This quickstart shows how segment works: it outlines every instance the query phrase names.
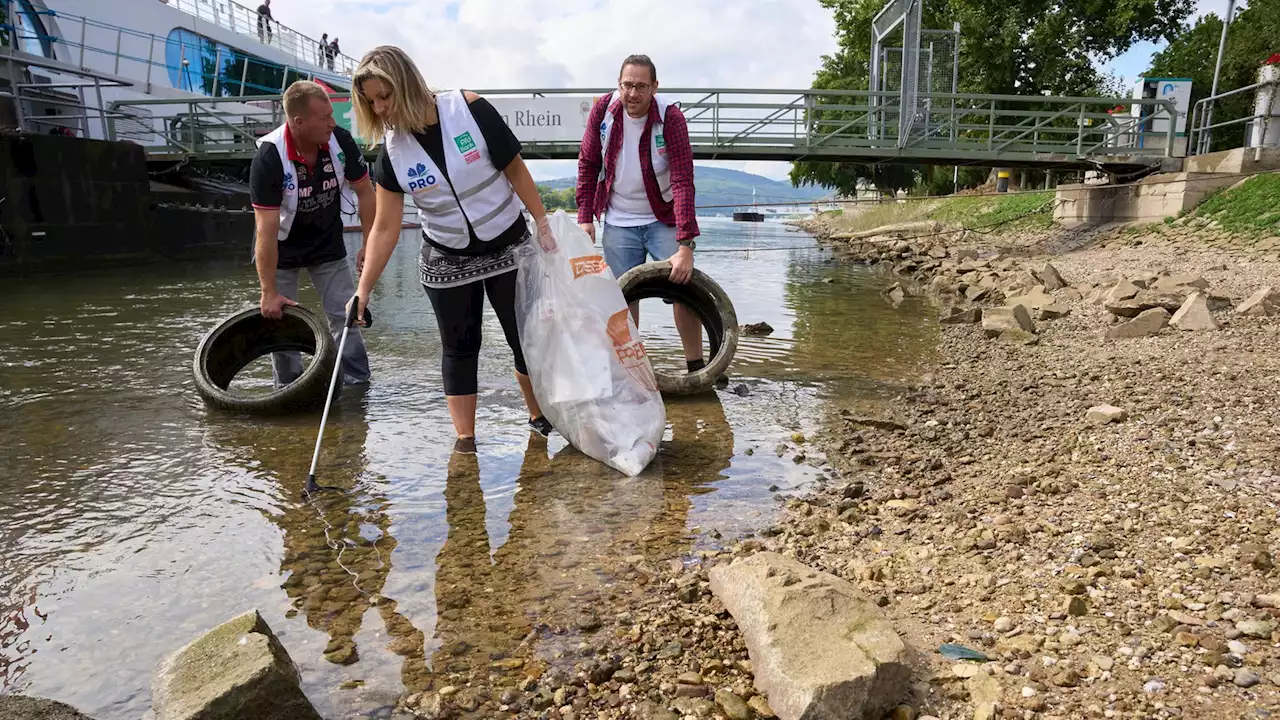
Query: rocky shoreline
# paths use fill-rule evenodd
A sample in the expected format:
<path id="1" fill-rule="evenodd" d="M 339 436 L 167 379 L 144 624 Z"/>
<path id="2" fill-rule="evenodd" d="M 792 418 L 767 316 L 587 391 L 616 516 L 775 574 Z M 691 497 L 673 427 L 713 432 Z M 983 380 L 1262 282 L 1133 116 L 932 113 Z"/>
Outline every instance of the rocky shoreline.
<path id="1" fill-rule="evenodd" d="M 922 294 L 938 309 L 940 331 L 934 369 L 886 407 L 834 406 L 820 437 L 796 436 L 777 450 L 825 471 L 814 491 L 781 501 L 781 519 L 755 537 L 688 557 L 645 551 L 592 570 L 600 586 L 596 603 L 534 613 L 516 635 L 505 617 L 455 613 L 502 639 L 491 647 L 449 646 L 444 661 L 402 694 L 391 717 L 405 719 L 671 720 L 846 717 L 849 707 L 872 719 L 1263 718 L 1280 711 L 1280 583 L 1274 565 L 1280 534 L 1275 462 L 1280 441 L 1280 334 L 1280 260 L 1255 243 L 1233 242 L 1217 248 L 1207 229 L 1171 233 L 1020 231 L 980 235 L 932 225 L 831 240 L 837 258 L 879 266 L 896 279 L 882 294 L 889 304 Z"/>
<path id="2" fill-rule="evenodd" d="M 929 293 L 943 318 L 936 369 L 886 411 L 851 407 L 835 410 L 823 438 L 794 437 L 790 453 L 824 451 L 831 480 L 807 496 L 787 499 L 780 523 L 727 549 L 659 566 L 635 557 L 620 579 L 637 580 L 617 615 L 592 617 L 576 650 L 550 662 L 504 659 L 402 699 L 403 714 L 428 718 L 750 719 L 775 716 L 758 687 L 739 626 L 710 588 L 713 568 L 768 550 L 850 582 L 877 606 L 912 652 L 911 689 L 887 718 L 1059 718 L 1262 717 L 1280 710 L 1280 586 L 1273 565 L 1280 533 L 1273 476 L 1280 415 L 1280 350 L 1274 294 L 1259 289 L 1280 284 L 1280 264 L 1246 248 L 1212 249 L 1192 230 L 1166 243 L 1123 231 L 1009 233 L 978 237 L 963 233 L 920 234 L 918 227 L 893 236 L 854 238 L 835 247 L 844 260 L 878 265 L 901 275 L 884 296 L 898 303 L 908 294 Z M 986 660 L 949 660 L 937 650 L 948 642 Z"/>
<path id="3" fill-rule="evenodd" d="M 1280 340 L 1277 336 L 1279 266 L 1243 242 L 1216 249 L 1193 230 L 1160 242 L 1136 232 L 1043 233 L 1031 241 L 1013 234 L 994 247 L 939 239 L 856 238 L 843 251 L 852 260 L 886 266 L 910 279 L 886 294 L 888 302 L 926 286 L 944 308 L 938 368 L 898 403 L 893 417 L 869 421 L 853 409 L 832 420 L 828 456 L 848 482 L 795 502 L 773 545 L 813 567 L 850 579 L 881 603 L 906 641 L 921 652 L 913 708 L 935 717 L 1261 717 L 1280 708 L 1277 618 L 1275 449 L 1280 417 Z M 984 653 L 990 662 L 951 662 L 934 650 L 947 641 Z M 1034 251 L 1055 243 L 1080 249 L 1053 257 Z"/>

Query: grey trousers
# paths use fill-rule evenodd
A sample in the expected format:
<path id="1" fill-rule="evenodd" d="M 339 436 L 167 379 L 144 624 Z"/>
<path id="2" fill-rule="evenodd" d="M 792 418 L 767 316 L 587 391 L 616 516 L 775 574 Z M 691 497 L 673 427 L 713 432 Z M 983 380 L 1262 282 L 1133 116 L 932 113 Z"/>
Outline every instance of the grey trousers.
<path id="1" fill-rule="evenodd" d="M 329 320 L 330 328 L 336 342 L 340 338 L 346 318 L 346 303 L 355 295 L 355 286 L 348 260 L 344 259 L 311 266 L 305 268 L 320 296 L 323 309 Z M 358 325 L 349 330 L 341 361 L 344 385 L 369 381 L 371 373 L 366 349 Z M 297 379 L 303 369 L 299 352 L 282 352 L 272 354 L 273 378 L 277 389 Z M 292 300 L 297 301 L 300 268 L 276 270 L 277 292 Z"/>

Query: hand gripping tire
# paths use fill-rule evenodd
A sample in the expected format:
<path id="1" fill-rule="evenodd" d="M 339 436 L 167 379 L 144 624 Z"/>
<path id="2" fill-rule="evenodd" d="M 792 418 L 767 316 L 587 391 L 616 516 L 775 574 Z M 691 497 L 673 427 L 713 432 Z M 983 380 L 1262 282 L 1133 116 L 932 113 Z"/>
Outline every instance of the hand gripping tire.
<path id="1" fill-rule="evenodd" d="M 285 306 L 280 321 L 264 318 L 258 308 L 247 309 L 228 318 L 210 331 L 201 341 L 194 356 L 193 371 L 196 390 L 208 406 L 226 411 L 249 414 L 277 414 L 313 410 L 323 405 L 337 356 L 336 344 L 330 332 L 327 319 L 299 306 Z M 295 381 L 268 394 L 244 396 L 229 392 L 228 387 L 236 375 L 253 360 L 268 354 L 283 351 L 298 351 L 312 354 L 314 359 Z"/>
<path id="2" fill-rule="evenodd" d="M 695 268 L 691 279 L 684 285 L 671 282 L 669 278 L 671 267 L 669 260 L 643 264 L 625 272 L 619 281 L 624 297 L 628 304 L 647 298 L 660 298 L 685 305 L 697 315 L 708 336 L 711 356 L 704 368 L 692 373 L 673 376 L 661 374 L 655 369 L 658 387 L 663 394 L 680 395 L 697 394 L 711 389 L 717 378 L 725 374 L 735 355 L 739 336 L 738 322 L 733 304 L 721 286 L 704 273 Z"/>

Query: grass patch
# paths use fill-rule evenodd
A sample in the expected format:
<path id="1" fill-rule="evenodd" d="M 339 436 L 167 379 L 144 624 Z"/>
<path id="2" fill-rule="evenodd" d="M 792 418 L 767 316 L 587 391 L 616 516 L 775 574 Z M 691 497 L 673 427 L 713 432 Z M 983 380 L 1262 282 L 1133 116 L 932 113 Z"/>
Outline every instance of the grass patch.
<path id="1" fill-rule="evenodd" d="M 1052 205 L 1055 195 L 1053 191 L 1013 193 L 998 197 L 987 196 L 983 197 L 966 196 L 938 198 L 934 200 L 909 200 L 904 202 L 886 201 L 882 203 L 851 206 L 840 220 L 842 230 L 855 232 L 874 229 L 884 226 L 924 220 L 933 220 L 956 226 L 979 228 L 999 225 L 1003 229 L 1046 229 L 1052 227 Z"/>
<path id="2" fill-rule="evenodd" d="M 1280 234 L 1280 173 L 1253 176 L 1238 186 L 1216 193 L 1209 197 L 1192 212 L 1193 216 L 1216 221 L 1222 229 L 1232 232 L 1251 235 L 1265 235 Z"/>
<path id="3" fill-rule="evenodd" d="M 875 204 L 859 204 L 849 206 L 841 221 L 841 226 L 846 230 L 855 232 L 873 229 L 884 226 L 929 219 L 929 213 L 937 204 L 932 202 L 911 200 L 904 202 L 889 201 Z"/>
<path id="4" fill-rule="evenodd" d="M 1002 197 L 958 197 L 946 199 L 931 215 L 933 220 L 974 228 L 996 225 L 1003 225 L 1012 229 L 1023 228 L 1048 228 L 1052 226 L 1052 205 L 1055 195 L 1053 191 L 1008 194 Z"/>

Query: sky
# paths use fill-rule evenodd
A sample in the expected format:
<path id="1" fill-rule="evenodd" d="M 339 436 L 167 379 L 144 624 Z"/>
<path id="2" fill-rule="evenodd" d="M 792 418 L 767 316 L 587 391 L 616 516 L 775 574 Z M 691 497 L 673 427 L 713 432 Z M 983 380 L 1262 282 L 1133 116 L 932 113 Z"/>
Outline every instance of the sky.
<path id="1" fill-rule="evenodd" d="M 824 54 L 836 50 L 833 15 L 815 0 L 647 0 L 647 7 L 633 0 L 312 0 L 272 0 L 273 17 L 284 24 L 317 39 L 323 32 L 338 37 L 344 53 L 356 58 L 378 44 L 392 44 L 407 49 L 432 87 L 486 90 L 525 88 L 584 88 L 613 86 L 621 59 L 632 53 L 648 54 L 657 66 L 660 82 L 668 87 L 774 88 L 797 89 L 808 88 Z M 1106 65 L 1131 80 L 1145 68 L 1157 46 L 1145 43 Z M 791 165 L 767 162 L 707 162 L 784 180 Z M 572 176 L 576 171 L 573 161 L 536 161 L 529 163 L 536 180 Z M 1217 9 L 1227 0 L 1198 0 L 1200 12 Z"/>

